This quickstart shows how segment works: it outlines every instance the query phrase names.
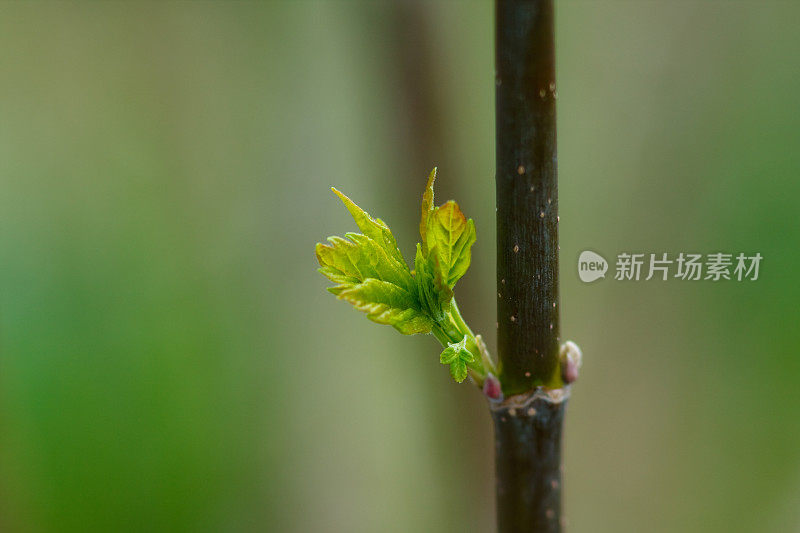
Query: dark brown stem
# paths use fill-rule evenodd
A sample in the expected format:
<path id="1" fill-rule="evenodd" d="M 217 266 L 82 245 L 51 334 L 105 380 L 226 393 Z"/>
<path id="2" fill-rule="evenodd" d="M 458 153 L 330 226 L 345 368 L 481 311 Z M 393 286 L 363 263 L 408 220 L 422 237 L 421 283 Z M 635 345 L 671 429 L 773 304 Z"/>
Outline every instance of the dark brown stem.
<path id="1" fill-rule="evenodd" d="M 524 393 L 540 385 L 556 387 L 561 385 L 558 367 L 559 314 L 558 303 L 558 212 L 556 150 L 555 77 L 553 0 L 496 0 L 496 165 L 497 221 L 498 353 L 502 368 L 500 379 L 505 395 Z"/>
<path id="2" fill-rule="evenodd" d="M 492 407 L 496 447 L 497 497 L 498 528 L 500 533 L 542 532 L 556 533 L 561 531 L 561 438 L 568 387 L 563 388 L 559 359 L 558 215 L 556 142 L 554 24 L 554 0 L 496 0 L 496 144 L 498 335 L 499 378 L 507 400 Z"/>
<path id="3" fill-rule="evenodd" d="M 535 532 L 540 533 L 556 533 L 561 531 L 561 439 L 568 389 L 558 389 L 548 392 L 541 389 L 530 394 L 515 396 L 492 408 L 492 415 L 495 429 L 498 532 L 503 533 Z"/>

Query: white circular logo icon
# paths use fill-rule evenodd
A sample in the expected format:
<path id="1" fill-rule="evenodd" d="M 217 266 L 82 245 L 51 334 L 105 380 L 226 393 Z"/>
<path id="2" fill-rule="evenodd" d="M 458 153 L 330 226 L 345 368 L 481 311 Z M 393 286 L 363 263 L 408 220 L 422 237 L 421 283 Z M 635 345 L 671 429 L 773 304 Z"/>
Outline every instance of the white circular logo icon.
<path id="1" fill-rule="evenodd" d="M 608 267 L 607 261 L 597 253 L 588 250 L 581 253 L 578 260 L 578 274 L 582 282 L 590 283 L 605 277 Z"/>

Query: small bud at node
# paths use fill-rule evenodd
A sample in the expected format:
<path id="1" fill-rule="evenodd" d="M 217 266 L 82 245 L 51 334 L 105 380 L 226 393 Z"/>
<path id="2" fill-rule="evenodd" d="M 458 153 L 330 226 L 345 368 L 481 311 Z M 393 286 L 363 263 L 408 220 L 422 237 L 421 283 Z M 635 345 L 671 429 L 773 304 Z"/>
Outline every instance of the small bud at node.
<path id="1" fill-rule="evenodd" d="M 576 381 L 578 377 L 580 368 L 582 364 L 582 353 L 578 346 L 573 341 L 568 341 L 562 345 L 559 353 L 562 372 L 562 378 L 566 384 L 570 384 Z"/>
<path id="2" fill-rule="evenodd" d="M 492 373 L 488 373 L 484 382 L 483 388 L 483 392 L 491 402 L 499 402 L 503 400 L 503 395 L 500 382 Z"/>

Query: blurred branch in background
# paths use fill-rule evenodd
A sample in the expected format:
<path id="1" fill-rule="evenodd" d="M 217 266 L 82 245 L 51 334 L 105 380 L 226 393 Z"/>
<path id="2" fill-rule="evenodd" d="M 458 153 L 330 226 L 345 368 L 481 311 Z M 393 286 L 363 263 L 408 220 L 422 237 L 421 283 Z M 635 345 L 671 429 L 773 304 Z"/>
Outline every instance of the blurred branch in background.
<path id="1" fill-rule="evenodd" d="M 447 113 L 449 109 L 443 100 L 449 97 L 446 87 L 468 81 L 447 79 L 448 71 L 440 65 L 445 60 L 439 47 L 436 5 L 424 0 L 385 2 L 385 13 L 379 18 L 390 46 L 384 74 L 397 80 L 393 119 L 394 137 L 400 141 L 396 148 L 397 166 L 388 170 L 385 189 L 403 218 L 418 211 L 420 189 L 432 167 L 439 165 L 440 185 L 454 193 L 459 188 L 467 188 L 466 182 L 477 177 L 469 174 L 457 175 L 461 166 L 456 164 L 452 139 L 446 139 Z M 441 453 L 434 474 L 447 481 L 442 485 L 444 510 L 441 516 L 461 516 L 449 526 L 456 527 L 456 523 L 490 526 L 491 522 L 491 468 L 488 444 L 490 440 L 488 418 L 484 412 L 483 399 L 470 387 L 458 387 L 442 379 L 445 375 L 440 368 L 431 368 L 430 352 L 435 351 L 436 344 L 433 338 L 423 340 L 423 352 L 407 354 L 415 360 L 415 373 L 428 384 L 424 388 L 429 398 L 427 412 L 418 415 L 428 417 L 430 434 L 437 439 L 436 446 L 442 452 L 449 449 L 461 449 L 458 455 Z M 476 308 L 480 299 L 467 291 L 458 294 L 463 306 L 477 315 L 481 310 Z M 445 431 L 441 421 L 451 419 L 449 413 L 459 413 L 460 423 L 448 425 Z M 491 226 L 483 228 L 483 234 L 489 235 Z M 448 196 L 438 195 L 439 201 L 447 200 Z M 483 246 L 483 253 L 487 253 L 490 246 Z M 464 461 L 472 465 L 465 469 Z"/>

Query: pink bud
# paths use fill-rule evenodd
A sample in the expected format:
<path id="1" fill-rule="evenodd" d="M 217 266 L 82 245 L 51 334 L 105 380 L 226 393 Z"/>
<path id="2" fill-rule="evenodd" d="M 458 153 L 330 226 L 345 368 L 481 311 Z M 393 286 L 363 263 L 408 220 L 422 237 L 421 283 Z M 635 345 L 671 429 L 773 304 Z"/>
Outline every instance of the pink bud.
<path id="1" fill-rule="evenodd" d="M 579 370 L 578 365 L 571 361 L 567 361 L 566 367 L 563 370 L 563 378 L 566 383 L 570 384 L 576 381 L 579 374 Z"/>
<path id="2" fill-rule="evenodd" d="M 483 386 L 483 393 L 492 401 L 503 401 L 503 395 L 500 382 L 493 374 L 489 373 L 486 377 Z"/>
<path id="3" fill-rule="evenodd" d="M 582 355 L 581 351 L 576 344 L 568 340 L 561 348 L 560 353 L 562 376 L 565 383 L 570 384 L 578 380 L 579 370 L 582 364 Z"/>

